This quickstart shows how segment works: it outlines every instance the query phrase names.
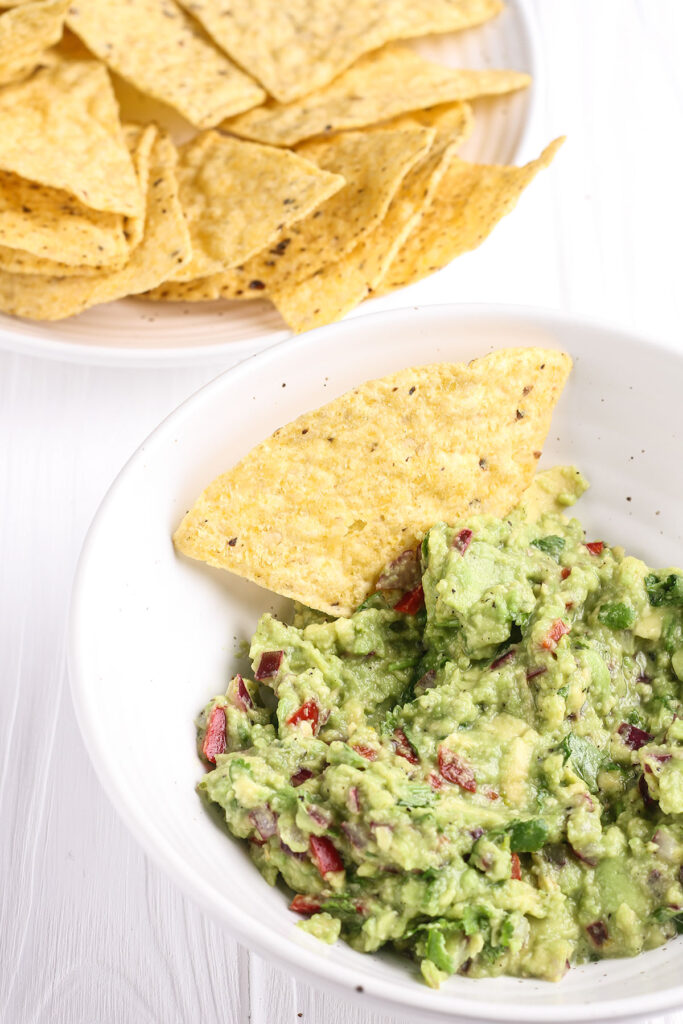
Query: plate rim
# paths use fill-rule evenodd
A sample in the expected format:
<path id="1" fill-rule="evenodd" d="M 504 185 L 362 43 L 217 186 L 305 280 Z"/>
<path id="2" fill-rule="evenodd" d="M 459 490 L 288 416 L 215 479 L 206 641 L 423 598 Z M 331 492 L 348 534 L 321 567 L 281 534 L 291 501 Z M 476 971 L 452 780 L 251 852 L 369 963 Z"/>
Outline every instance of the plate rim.
<path id="1" fill-rule="evenodd" d="M 320 335 L 362 329 L 362 323 L 349 328 L 349 320 L 287 339 L 248 357 L 194 392 L 163 420 L 136 449 L 113 480 L 97 510 L 86 535 L 75 572 L 68 619 L 67 656 L 71 695 L 79 727 L 94 770 L 112 805 L 143 850 L 181 890 L 239 940 L 277 964 L 293 971 L 315 987 L 329 986 L 345 998 L 372 1004 L 378 1011 L 419 1014 L 424 1021 L 443 1022 L 449 1019 L 544 1024 L 548 1020 L 549 1006 L 517 1002 L 509 1005 L 477 1003 L 451 995 L 448 1008 L 422 1005 L 427 995 L 417 983 L 414 998 L 394 998 L 387 983 L 364 978 L 362 996 L 358 994 L 352 969 L 316 958 L 315 970 L 306 966 L 304 955 L 293 943 L 284 945 L 259 922 L 247 915 L 226 919 L 225 913 L 216 908 L 210 887 L 191 870 L 157 830 L 153 822 L 138 815 L 127 805 L 114 776 L 97 756 L 98 747 L 93 703 L 88 698 L 89 685 L 81 671 L 80 638 L 83 632 L 79 624 L 87 599 L 84 582 L 90 554 L 97 544 L 99 529 L 115 493 L 155 444 L 164 445 L 167 435 L 181 429 L 183 420 L 203 398 L 205 402 L 246 373 L 251 374 L 270 358 L 275 347 L 285 353 L 313 344 Z M 653 338 L 608 321 L 540 307 L 497 304 L 444 304 L 380 311 L 357 319 L 389 322 L 406 318 L 462 319 L 483 316 L 548 327 L 584 327 L 617 334 L 683 360 L 683 353 L 673 340 Z M 553 1006 L 553 1019 L 564 1024 L 589 1021 L 618 1021 L 635 1020 L 683 1006 L 683 983 L 657 993 L 608 1001 L 600 1007 L 600 1017 L 595 1016 L 590 1003 L 583 1014 L 578 1006 Z"/>
<path id="2" fill-rule="evenodd" d="M 14 318 L 0 312 L 0 351 L 80 365 L 144 369 L 213 366 L 225 365 L 235 357 L 241 362 L 245 356 L 283 342 L 292 337 L 292 333 L 284 324 L 280 330 L 267 334 L 260 330 L 246 338 L 191 346 L 129 348 L 116 345 L 99 345 L 22 333 L 13 328 Z M 532 82 L 529 88 L 527 110 L 520 137 L 511 159 L 513 163 L 524 163 L 530 159 L 537 132 L 539 117 L 539 96 L 544 88 L 545 72 L 537 16 L 529 0 L 506 0 L 506 9 L 513 10 L 518 20 L 518 28 L 528 53 Z M 463 31 L 476 31 L 478 26 Z M 129 296 L 133 301 L 140 296 Z"/>

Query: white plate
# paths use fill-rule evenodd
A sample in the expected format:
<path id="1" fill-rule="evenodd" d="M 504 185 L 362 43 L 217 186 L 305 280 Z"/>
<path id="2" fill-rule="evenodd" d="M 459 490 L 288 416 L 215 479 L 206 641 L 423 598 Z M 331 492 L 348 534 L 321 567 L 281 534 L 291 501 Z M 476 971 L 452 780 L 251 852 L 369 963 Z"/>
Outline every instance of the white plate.
<path id="1" fill-rule="evenodd" d="M 224 364 L 238 353 L 246 355 L 291 335 L 277 312 L 266 301 L 194 303 L 157 303 L 131 298 L 96 307 L 63 321 L 40 324 L 0 315 L 0 347 L 45 357 L 90 364 L 150 366 L 155 365 Z M 528 142 L 533 130 L 533 112 L 542 88 L 539 54 L 533 21 L 523 0 L 509 0 L 505 11 L 491 22 L 472 30 L 422 39 L 414 44 L 421 54 L 449 66 L 509 68 L 532 73 L 533 85 L 527 90 L 494 99 L 475 101 L 475 131 L 461 151 L 467 159 L 509 164 L 533 157 Z M 142 99 L 132 88 L 117 80 L 117 90 L 124 117 L 160 120 L 179 139 L 187 135 L 187 126 L 165 108 Z M 407 300 L 399 293 L 383 301 L 383 308 L 403 306 Z M 415 293 L 416 302 L 424 301 Z"/>
<path id="2" fill-rule="evenodd" d="M 239 365 L 204 388 L 171 415 L 141 447 L 116 480 L 97 515 L 84 546 L 73 595 L 70 654 L 73 695 L 81 727 L 102 784 L 136 837 L 182 888 L 249 945 L 314 982 L 362 998 L 376 1008 L 436 1022 L 462 1018 L 503 1022 L 613 1020 L 655 1013 L 683 1004 L 683 938 L 633 960 L 613 960 L 572 970 L 559 985 L 502 978 L 486 982 L 453 977 L 436 993 L 420 983 L 409 962 L 385 955 L 361 955 L 340 942 L 330 948 L 297 930 L 283 893 L 266 885 L 239 842 L 232 839 L 193 791 L 202 769 L 196 755 L 193 718 L 209 697 L 223 690 L 234 671 L 237 645 L 250 637 L 260 613 L 282 603 L 254 584 L 174 555 L 170 536 L 185 510 L 208 482 L 281 424 L 370 378 L 423 362 L 469 359 L 501 346 L 538 345 L 564 348 L 574 356 L 575 368 L 554 417 L 541 465 L 575 461 L 593 483 L 579 510 L 590 533 L 620 543 L 655 566 L 683 563 L 680 466 L 681 434 L 673 415 L 683 391 L 683 357 L 673 350 L 606 328 L 547 313 L 510 308 L 453 306 L 394 311 L 335 325 L 290 340 Z"/>

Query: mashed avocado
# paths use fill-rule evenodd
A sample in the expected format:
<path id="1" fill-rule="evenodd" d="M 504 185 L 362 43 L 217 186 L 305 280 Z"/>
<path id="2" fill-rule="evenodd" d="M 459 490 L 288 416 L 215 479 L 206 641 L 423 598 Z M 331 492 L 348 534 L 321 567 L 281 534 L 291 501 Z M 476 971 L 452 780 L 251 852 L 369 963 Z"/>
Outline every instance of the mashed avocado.
<path id="1" fill-rule="evenodd" d="M 254 681 L 234 677 L 225 696 L 213 698 L 199 718 L 199 742 L 206 758 L 216 765 L 199 784 L 200 792 L 223 808 L 230 832 L 246 840 L 255 863 L 271 885 L 281 876 L 308 931 L 329 942 L 340 935 L 356 949 L 370 952 L 388 943 L 419 960 L 425 981 L 435 986 L 455 971 L 475 977 L 505 974 L 560 980 L 570 963 L 637 954 L 683 931 L 683 724 L 680 680 L 683 676 L 683 575 L 673 570 L 655 572 L 620 550 L 586 538 L 578 521 L 557 512 L 557 489 L 550 500 L 533 503 L 536 521 L 521 507 L 503 521 L 480 515 L 429 530 L 419 552 L 406 552 L 380 576 L 378 591 L 349 618 L 338 620 L 298 607 L 292 626 L 263 615 L 250 647 Z M 560 494 L 560 506 L 571 501 L 571 488 Z"/>

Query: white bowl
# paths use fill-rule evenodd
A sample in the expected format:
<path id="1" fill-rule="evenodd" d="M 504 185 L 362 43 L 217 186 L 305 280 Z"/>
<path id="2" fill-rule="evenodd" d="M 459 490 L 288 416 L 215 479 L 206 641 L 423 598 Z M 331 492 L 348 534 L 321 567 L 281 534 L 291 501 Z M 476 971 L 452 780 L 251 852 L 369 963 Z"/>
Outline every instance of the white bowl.
<path id="1" fill-rule="evenodd" d="M 661 1012 L 683 1004 L 683 938 L 634 959 L 605 961 L 573 969 L 560 984 L 504 978 L 488 981 L 453 977 L 436 993 L 420 983 L 410 963 L 392 955 L 360 955 L 341 942 L 329 948 L 297 929 L 283 893 L 266 885 L 244 850 L 206 809 L 193 789 L 203 771 L 195 753 L 194 716 L 210 696 L 223 690 L 235 667 L 238 643 L 250 637 L 260 612 L 284 603 L 253 584 L 174 555 L 170 533 L 203 486 L 281 424 L 366 380 L 404 367 L 433 361 L 466 360 L 499 347 L 529 345 L 560 347 L 574 355 L 575 368 L 554 417 L 541 465 L 574 461 L 593 483 L 578 512 L 591 533 L 622 544 L 654 565 L 683 563 L 678 409 L 683 388 L 683 355 L 613 329 L 541 311 L 491 307 L 446 306 L 394 311 L 327 327 L 292 339 L 247 360 L 205 387 L 170 416 L 138 450 L 115 482 L 95 518 L 82 553 L 73 595 L 70 654 L 73 694 L 80 724 L 100 779 L 116 807 L 146 850 L 187 892 L 247 944 L 313 982 L 365 1000 L 375 1008 L 435 1022 L 462 1018 L 501 1022 L 617 1020 Z"/>
<path id="2" fill-rule="evenodd" d="M 267 301 L 222 301 L 202 303 L 168 303 L 129 298 L 90 309 L 63 321 L 42 323 L 0 315 L 0 348 L 76 363 L 135 366 L 224 365 L 238 352 L 244 356 L 291 335 L 279 314 Z M 524 162 L 536 156 L 548 139 L 540 140 L 534 126 L 538 101 L 544 94 L 541 54 L 532 10 L 525 0 L 509 0 L 503 12 L 491 21 L 466 31 L 420 38 L 412 43 L 421 55 L 450 67 L 509 68 L 530 73 L 534 79 L 530 88 L 502 96 L 474 101 L 475 129 L 460 151 L 465 159 L 499 164 Z M 194 131 L 167 107 L 143 97 L 119 79 L 114 81 L 124 120 L 159 120 L 180 143 Z M 406 301 L 426 301 L 428 283 L 416 285 L 409 300 L 398 294 L 371 302 L 403 306 Z M 457 264 L 445 274 L 455 273 Z M 445 281 L 445 295 L 451 293 Z"/>

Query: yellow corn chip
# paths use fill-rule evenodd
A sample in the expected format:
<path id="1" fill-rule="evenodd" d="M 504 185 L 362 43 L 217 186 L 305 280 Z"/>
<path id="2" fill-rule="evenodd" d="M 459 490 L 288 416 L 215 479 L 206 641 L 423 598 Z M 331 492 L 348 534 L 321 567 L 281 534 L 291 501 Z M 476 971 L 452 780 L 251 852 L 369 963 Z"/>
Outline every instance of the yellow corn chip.
<path id="1" fill-rule="evenodd" d="M 400 115 L 382 124 L 383 128 L 392 130 L 413 128 L 419 125 L 429 128 L 434 128 L 437 132 L 435 145 L 444 142 L 448 144 L 456 143 L 461 144 L 470 136 L 474 122 L 472 109 L 468 103 L 461 101 L 450 102 Z"/>
<path id="2" fill-rule="evenodd" d="M 467 104 L 456 104 L 451 107 L 437 108 L 420 116 L 419 120 L 435 128 L 437 135 L 429 152 L 406 175 L 392 201 L 385 217 L 351 252 L 334 263 L 327 264 L 309 278 L 281 288 L 270 288 L 270 297 L 290 327 L 298 333 L 338 320 L 362 301 L 384 276 L 392 260 L 421 217 L 423 209 L 428 206 L 451 160 L 471 129 L 473 120 Z M 403 129 L 418 127 L 418 119 L 405 115 L 399 119 Z"/>
<path id="3" fill-rule="evenodd" d="M 36 0 L 36 2 L 26 3 L 21 6 L 0 15 L 0 86 L 32 71 L 39 62 L 44 51 L 57 42 L 61 37 L 69 0 Z"/>
<path id="4" fill-rule="evenodd" d="M 153 146 L 148 185 L 144 236 L 123 268 L 95 277 L 50 277 L 0 272 L 0 310 L 18 316 L 41 320 L 56 320 L 75 314 L 91 306 L 154 288 L 169 276 L 175 267 L 188 260 L 191 252 L 189 236 L 178 198 L 175 171 L 177 153 L 169 138 L 161 134 Z"/>
<path id="5" fill-rule="evenodd" d="M 324 86 L 365 53 L 381 46 L 389 40 L 462 29 L 481 23 L 497 14 L 502 8 L 501 0 L 351 0 L 236 0 L 230 0 L 229 7 L 224 0 L 180 0 L 184 7 L 200 21 L 214 40 L 242 66 L 264 85 L 270 94 L 282 102 L 288 102 Z"/>
<path id="6" fill-rule="evenodd" d="M 184 282 L 168 281 L 141 296 L 152 301 L 191 302 L 213 301 L 221 298 L 238 299 L 257 299 L 262 297 L 263 293 L 247 290 L 238 284 L 234 288 L 234 294 L 230 294 L 231 270 Z"/>
<path id="7" fill-rule="evenodd" d="M 141 242 L 144 234 L 150 170 L 153 150 L 159 134 L 156 124 L 148 124 L 144 126 L 130 124 L 123 126 L 123 133 L 126 144 L 131 154 L 140 193 L 146 199 L 138 215 L 126 218 L 124 225 L 124 230 L 130 252 Z"/>
<path id="8" fill-rule="evenodd" d="M 405 182 L 400 186 L 397 198 L 404 195 L 415 199 L 419 192 L 419 175 L 429 179 L 428 163 L 437 164 L 442 160 L 443 172 L 454 151 L 470 134 L 473 122 L 471 108 L 464 102 L 444 105 L 397 118 L 381 127 L 386 128 L 413 129 L 420 124 L 436 129 L 436 137 L 428 155 L 418 162 L 406 177 Z M 220 298 L 233 299 L 255 299 L 269 296 L 268 289 L 263 281 L 249 277 L 245 270 L 233 269 L 193 283 L 193 287 L 185 294 L 180 292 L 168 294 L 162 297 L 172 301 L 182 299 L 189 301 Z M 441 172 L 435 170 L 426 200 L 441 176 Z M 358 278 L 343 284 L 345 290 L 358 288 Z M 337 300 L 339 308 L 348 306 L 341 296 Z M 350 257 L 346 261 L 342 259 L 339 263 L 346 262 L 347 267 L 354 265 Z"/>
<path id="9" fill-rule="evenodd" d="M 537 159 L 520 168 L 504 166 L 471 164 L 456 158 L 442 180 L 430 206 L 425 212 L 416 230 L 411 234 L 391 265 L 376 292 L 381 294 L 414 282 L 441 268 L 458 256 L 479 246 L 503 217 L 513 209 L 520 195 L 539 171 L 549 165 L 564 140 L 560 138 L 551 143 Z"/>
<path id="10" fill-rule="evenodd" d="M 88 48 L 139 90 L 175 108 L 192 124 L 201 128 L 213 127 L 223 119 L 261 103 L 265 97 L 263 90 L 253 80 L 202 38 L 192 23 L 172 0 L 75 0 L 68 12 L 67 25 L 81 38 Z"/>
<path id="11" fill-rule="evenodd" d="M 377 233 L 381 233 L 383 249 L 376 258 L 384 266 L 413 227 L 415 211 L 419 214 L 430 199 L 456 149 L 470 134 L 473 122 L 471 109 L 467 104 L 458 102 L 433 108 L 397 118 L 383 128 L 409 130 L 421 126 L 434 128 L 437 136 L 427 155 L 418 161 L 403 180 L 380 227 L 357 246 L 359 259 L 352 255 L 322 269 L 325 275 L 336 266 L 339 276 L 339 285 L 346 295 L 359 293 L 361 298 L 373 287 L 374 273 L 363 272 L 361 286 L 357 268 L 363 260 L 360 250 L 366 255 L 373 244 L 381 245 Z M 246 300 L 268 297 L 268 290 L 262 281 L 246 279 L 244 270 L 234 269 L 184 282 L 166 282 L 144 297 L 157 301 L 210 301 L 222 298 Z M 346 311 L 354 306 L 340 294 L 335 302 Z M 308 307 L 315 310 L 319 304 L 312 304 Z"/>
<path id="12" fill-rule="evenodd" d="M 236 573 L 272 590 L 333 615 L 349 615 L 367 595 L 383 566 L 405 549 L 414 547 L 432 524 L 474 512 L 506 515 L 531 481 L 556 403 L 572 364 L 566 353 L 536 349 L 501 350 L 469 364 L 438 364 L 405 370 L 364 384 L 275 432 L 207 488 L 175 532 L 174 543 L 182 553 Z"/>
<path id="13" fill-rule="evenodd" d="M 61 62 L 38 71 L 27 80 L 7 86 L 0 93 L 0 169 L 32 181 L 68 192 L 86 206 L 98 210 L 135 216 L 139 214 L 142 202 L 131 158 L 122 134 L 117 104 L 106 69 L 96 61 Z"/>
<path id="14" fill-rule="evenodd" d="M 508 92 L 528 86 L 530 75 L 512 71 L 452 69 L 426 60 L 408 47 L 395 45 L 386 47 L 365 57 L 325 88 L 296 102 L 285 105 L 272 102 L 226 122 L 224 127 L 235 134 L 258 141 L 283 146 L 293 145 L 301 140 L 336 131 L 373 124 L 403 113 L 453 101 Z"/>
<path id="15" fill-rule="evenodd" d="M 310 161 L 289 151 L 247 142 L 210 131 L 198 136 L 180 150 L 178 174 L 180 200 L 189 227 L 193 250 L 191 262 L 174 276 L 174 280 L 189 281 L 241 264 L 264 248 L 284 229 L 303 218 L 342 187 L 345 181 L 341 176 L 324 171 Z"/>
<path id="16" fill-rule="evenodd" d="M 75 265 L 100 266 L 104 264 L 115 264 L 126 258 L 128 249 L 124 231 L 124 218 L 119 214 L 100 212 L 87 208 L 65 192 L 28 181 L 15 175 L 0 171 L 0 245 L 50 259 Z"/>
<path id="17" fill-rule="evenodd" d="M 402 180 L 414 164 L 428 151 L 435 133 L 433 129 L 416 127 L 405 131 L 374 131 L 347 133 L 331 138 L 302 145 L 296 151 L 326 171 L 342 175 L 346 182 L 344 187 L 304 219 L 284 230 L 265 251 L 253 257 L 240 267 L 227 271 L 230 276 L 225 286 L 228 290 L 257 291 L 262 295 L 274 286 L 281 287 L 305 279 L 329 262 L 339 259 L 353 248 L 381 222 Z"/>
<path id="18" fill-rule="evenodd" d="M 144 228 L 144 210 L 139 216 L 122 219 L 117 215 L 103 215 L 115 218 L 117 229 L 116 236 L 120 242 L 122 234 L 125 245 L 120 245 L 120 252 L 116 261 L 106 262 L 99 249 L 85 255 L 94 261 L 92 266 L 82 264 L 72 265 L 19 249 L 0 245 L 0 269 L 13 273 L 42 274 L 53 276 L 89 276 L 111 271 L 117 267 L 123 266 L 128 259 L 131 251 L 141 240 Z M 149 168 L 152 147 L 157 134 L 156 126 L 150 124 L 145 127 L 130 125 L 124 126 L 124 137 L 131 154 L 141 194 L 147 195 Z M 62 193 L 50 190 L 41 190 L 57 197 L 54 207 L 54 247 L 61 253 L 61 235 L 69 236 L 71 231 L 69 218 L 60 219 L 64 202 L 73 203 Z M 83 211 L 87 222 L 91 224 L 94 211 Z M 21 209 L 21 216 L 30 220 L 31 216 Z M 76 259 L 80 252 L 76 249 L 69 252 Z"/>

